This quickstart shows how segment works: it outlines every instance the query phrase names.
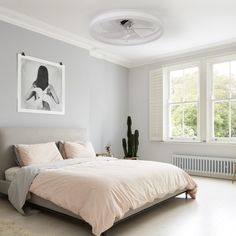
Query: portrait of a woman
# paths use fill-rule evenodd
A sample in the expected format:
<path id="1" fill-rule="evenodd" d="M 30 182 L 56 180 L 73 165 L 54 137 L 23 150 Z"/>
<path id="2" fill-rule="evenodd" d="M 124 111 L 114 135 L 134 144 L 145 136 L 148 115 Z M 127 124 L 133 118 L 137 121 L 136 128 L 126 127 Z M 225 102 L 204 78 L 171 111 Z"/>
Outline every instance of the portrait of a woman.
<path id="1" fill-rule="evenodd" d="M 18 54 L 18 111 L 21 112 L 37 113 L 52 114 L 56 114 L 61 115 L 65 114 L 65 67 L 62 63 L 58 63 L 47 61 L 40 59 L 20 54 Z"/>
<path id="2" fill-rule="evenodd" d="M 30 89 L 25 96 L 25 100 L 27 101 L 31 99 L 34 99 L 35 103 L 35 108 L 38 109 L 51 111 L 51 103 L 54 102 L 57 104 L 61 103 L 60 102 L 58 97 L 52 84 L 49 83 L 49 76 L 47 68 L 44 66 L 40 66 L 38 70 L 37 77 L 36 79 L 33 83 Z"/>

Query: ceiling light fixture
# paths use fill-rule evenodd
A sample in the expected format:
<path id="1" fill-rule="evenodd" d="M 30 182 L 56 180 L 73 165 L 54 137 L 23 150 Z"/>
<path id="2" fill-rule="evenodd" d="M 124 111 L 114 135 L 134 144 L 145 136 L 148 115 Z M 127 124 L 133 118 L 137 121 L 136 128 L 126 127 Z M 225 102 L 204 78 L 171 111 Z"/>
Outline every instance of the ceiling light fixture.
<path id="1" fill-rule="evenodd" d="M 93 19 L 90 25 L 90 33 L 93 38 L 101 42 L 114 45 L 135 45 L 144 44 L 158 39 L 162 36 L 163 32 L 163 28 L 160 20 L 156 17 L 150 14 L 136 10 L 115 10 L 113 11 L 106 12 L 98 16 Z"/>

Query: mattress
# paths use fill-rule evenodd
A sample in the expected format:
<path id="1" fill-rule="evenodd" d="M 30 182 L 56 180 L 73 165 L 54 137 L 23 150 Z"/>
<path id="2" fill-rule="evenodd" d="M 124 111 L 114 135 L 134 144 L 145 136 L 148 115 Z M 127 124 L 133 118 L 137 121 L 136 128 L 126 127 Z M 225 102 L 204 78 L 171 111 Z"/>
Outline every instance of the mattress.
<path id="1" fill-rule="evenodd" d="M 14 167 L 7 169 L 5 172 L 5 179 L 8 181 L 12 181 L 15 177 L 17 173 L 21 168 L 22 167 Z"/>

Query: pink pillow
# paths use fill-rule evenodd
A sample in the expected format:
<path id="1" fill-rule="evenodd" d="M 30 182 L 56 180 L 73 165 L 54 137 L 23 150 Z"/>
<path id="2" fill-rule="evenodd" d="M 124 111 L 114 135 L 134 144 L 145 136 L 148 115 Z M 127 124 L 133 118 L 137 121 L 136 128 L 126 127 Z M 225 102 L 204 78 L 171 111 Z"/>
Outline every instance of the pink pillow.
<path id="1" fill-rule="evenodd" d="M 78 142 L 64 142 L 64 148 L 65 154 L 67 159 L 74 158 L 96 157 L 96 154 L 91 143 L 91 142 L 80 143 Z"/>
<path id="2" fill-rule="evenodd" d="M 49 163 L 56 161 L 63 160 L 63 159 L 55 143 L 53 142 L 49 142 L 51 143 L 46 143 L 29 145 L 21 144 L 15 145 L 16 152 L 21 165 L 26 166 L 34 164 L 38 164 Z"/>

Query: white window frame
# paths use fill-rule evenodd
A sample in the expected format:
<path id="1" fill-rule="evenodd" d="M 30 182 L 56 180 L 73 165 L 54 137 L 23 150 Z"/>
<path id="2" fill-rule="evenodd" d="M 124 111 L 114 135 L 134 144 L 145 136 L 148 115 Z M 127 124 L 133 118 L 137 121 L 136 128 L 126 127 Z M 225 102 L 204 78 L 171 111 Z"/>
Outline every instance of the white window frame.
<path id="1" fill-rule="evenodd" d="M 236 55 L 227 55 L 229 56 L 224 56 L 212 58 L 207 61 L 207 102 L 208 112 L 207 125 L 208 123 L 207 141 L 213 143 L 236 143 L 236 137 L 222 138 L 218 137 L 214 137 L 214 114 L 213 103 L 218 101 L 220 101 L 224 99 L 214 99 L 213 94 L 213 65 L 215 64 L 227 62 L 236 61 Z M 229 112 L 229 120 L 231 120 L 231 109 Z M 224 100 L 230 102 L 233 99 L 229 98 Z M 231 127 L 231 121 L 230 123 L 230 129 Z"/>
<path id="2" fill-rule="evenodd" d="M 200 117 L 201 117 L 200 112 L 201 114 L 201 98 L 200 94 L 201 94 L 200 88 L 201 72 L 201 64 L 198 60 L 198 62 L 195 62 L 180 64 L 172 66 L 165 67 L 163 70 L 163 79 L 164 77 L 163 84 L 164 93 L 163 102 L 163 111 L 165 123 L 163 123 L 163 135 L 164 141 L 177 142 L 200 142 L 201 138 Z M 171 128 L 170 123 L 170 104 L 169 100 L 170 94 L 170 72 L 172 71 L 179 70 L 183 70 L 188 68 L 192 68 L 193 67 L 198 67 L 198 81 L 197 88 L 198 92 L 197 113 L 197 132 L 198 136 L 195 138 L 180 137 L 176 137 L 174 138 L 170 137 Z M 191 103 L 189 102 L 181 102 L 181 104 L 187 103 Z M 195 101 L 192 102 L 195 103 Z"/>

